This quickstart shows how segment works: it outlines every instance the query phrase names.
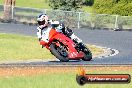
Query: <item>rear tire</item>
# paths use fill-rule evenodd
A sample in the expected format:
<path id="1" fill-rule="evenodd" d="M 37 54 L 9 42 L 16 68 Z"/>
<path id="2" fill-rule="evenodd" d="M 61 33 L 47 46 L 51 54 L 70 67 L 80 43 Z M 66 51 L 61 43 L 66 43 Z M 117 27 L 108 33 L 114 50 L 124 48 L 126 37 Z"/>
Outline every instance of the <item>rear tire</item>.
<path id="1" fill-rule="evenodd" d="M 51 53 L 62 62 L 68 62 L 69 60 L 68 56 L 62 56 L 57 50 L 55 43 L 52 43 L 50 46 Z M 67 55 L 68 55 L 68 54 L 67 53 Z"/>
<path id="2" fill-rule="evenodd" d="M 92 58 L 92 54 L 89 50 L 88 52 L 84 52 L 85 55 L 83 55 L 85 56 L 81 59 L 85 61 L 90 61 Z"/>
<path id="3" fill-rule="evenodd" d="M 92 58 L 92 54 L 90 50 L 88 49 L 86 45 L 85 44 L 82 51 L 85 53 L 83 54 L 85 54 L 83 58 L 81 59 L 85 61 L 90 61 Z"/>

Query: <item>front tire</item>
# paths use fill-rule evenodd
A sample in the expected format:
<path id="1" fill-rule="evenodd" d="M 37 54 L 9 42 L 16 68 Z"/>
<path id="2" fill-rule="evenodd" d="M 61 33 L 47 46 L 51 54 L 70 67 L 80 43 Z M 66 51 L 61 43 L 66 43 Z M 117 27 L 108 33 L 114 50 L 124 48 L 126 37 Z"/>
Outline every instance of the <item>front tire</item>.
<path id="1" fill-rule="evenodd" d="M 66 56 L 67 51 L 66 53 L 65 51 L 63 56 L 63 52 L 60 52 L 57 50 L 61 48 L 55 45 L 57 44 L 53 43 L 50 45 L 50 47 L 51 53 L 62 62 L 68 62 L 69 61 L 68 54 Z"/>

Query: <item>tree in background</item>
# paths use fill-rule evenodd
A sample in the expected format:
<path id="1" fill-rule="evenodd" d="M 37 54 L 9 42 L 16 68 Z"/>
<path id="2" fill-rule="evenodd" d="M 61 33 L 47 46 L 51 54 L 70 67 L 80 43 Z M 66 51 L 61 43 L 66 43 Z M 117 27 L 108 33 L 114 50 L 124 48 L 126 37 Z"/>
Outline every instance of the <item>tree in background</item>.
<path id="1" fill-rule="evenodd" d="M 4 0 L 4 20 L 10 21 L 11 19 L 12 9 L 14 5 L 15 7 L 15 4 L 16 0 Z"/>
<path id="2" fill-rule="evenodd" d="M 94 0 L 84 0 L 83 5 L 90 6 L 92 6 L 94 4 Z"/>
<path id="3" fill-rule="evenodd" d="M 49 0 L 49 5 L 54 9 L 66 10 L 67 11 L 78 10 L 80 7 L 81 9 L 81 5 L 83 1 L 81 0 Z"/>

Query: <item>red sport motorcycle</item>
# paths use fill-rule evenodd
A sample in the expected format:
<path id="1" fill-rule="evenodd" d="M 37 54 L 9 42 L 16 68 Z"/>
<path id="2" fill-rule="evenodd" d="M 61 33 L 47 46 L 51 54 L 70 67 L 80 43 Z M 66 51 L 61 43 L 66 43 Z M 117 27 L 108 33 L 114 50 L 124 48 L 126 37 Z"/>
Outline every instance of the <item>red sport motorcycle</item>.
<path id="1" fill-rule="evenodd" d="M 82 44 L 81 46 L 80 44 L 73 42 L 75 41 L 70 39 L 70 38 L 63 34 L 59 32 L 57 32 L 53 27 L 50 31 L 49 36 L 49 42 L 45 45 L 44 45 L 44 41 L 42 40 L 40 41 L 40 45 L 45 46 L 48 50 L 49 49 L 52 54 L 61 61 L 64 62 L 68 62 L 70 60 L 79 60 L 81 59 L 85 61 L 90 61 L 92 58 L 92 54 L 90 50 L 85 46 L 87 45 Z"/>

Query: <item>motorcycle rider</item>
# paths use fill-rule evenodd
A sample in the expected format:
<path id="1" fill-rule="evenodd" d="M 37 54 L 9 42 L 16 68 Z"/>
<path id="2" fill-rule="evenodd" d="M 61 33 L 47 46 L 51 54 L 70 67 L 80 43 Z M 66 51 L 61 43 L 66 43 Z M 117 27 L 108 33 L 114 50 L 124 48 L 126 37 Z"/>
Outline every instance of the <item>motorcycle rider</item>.
<path id="1" fill-rule="evenodd" d="M 59 21 L 49 20 L 47 15 L 45 14 L 40 14 L 37 19 L 38 24 L 39 26 L 37 28 L 37 35 L 39 39 L 39 41 L 43 40 L 45 44 L 50 41 L 49 40 L 48 37 L 49 39 L 49 33 L 51 29 L 51 28 L 55 28 L 55 30 L 62 33 L 73 40 L 75 42 L 79 44 L 82 44 L 82 40 L 77 37 L 73 32 L 72 30 L 66 27 L 65 27 L 63 23 Z"/>

